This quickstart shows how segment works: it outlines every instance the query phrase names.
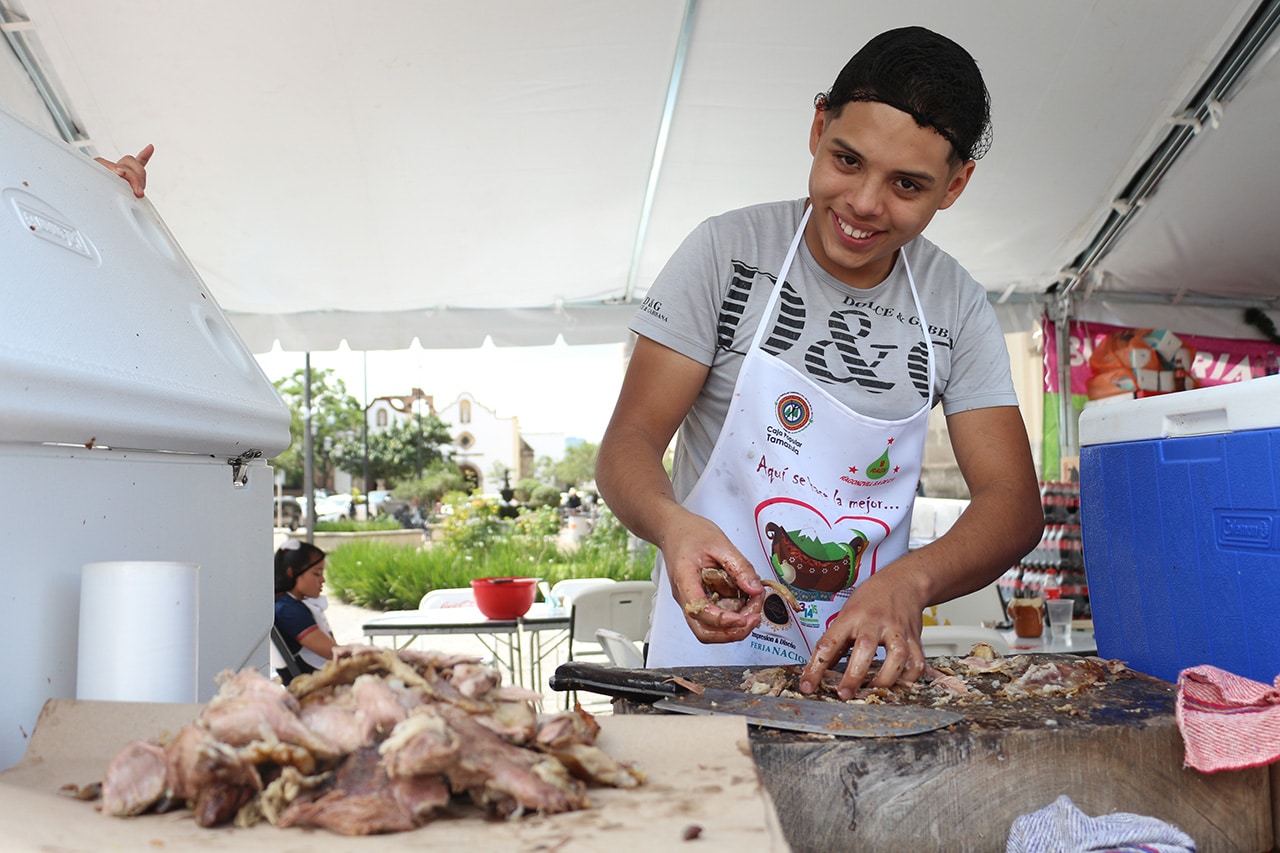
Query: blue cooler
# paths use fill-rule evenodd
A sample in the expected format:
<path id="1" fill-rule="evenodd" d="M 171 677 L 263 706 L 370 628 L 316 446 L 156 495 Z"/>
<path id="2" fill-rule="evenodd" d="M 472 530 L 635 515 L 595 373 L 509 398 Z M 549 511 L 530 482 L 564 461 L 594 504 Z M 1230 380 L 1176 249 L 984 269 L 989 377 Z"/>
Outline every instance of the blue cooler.
<path id="1" fill-rule="evenodd" d="M 1173 682 L 1184 668 L 1206 663 L 1270 685 L 1280 671 L 1280 404 L 1280 375 L 1136 400 L 1128 400 L 1087 408 L 1080 417 L 1080 497 L 1083 549 L 1099 656 L 1127 661 L 1131 668 Z"/>

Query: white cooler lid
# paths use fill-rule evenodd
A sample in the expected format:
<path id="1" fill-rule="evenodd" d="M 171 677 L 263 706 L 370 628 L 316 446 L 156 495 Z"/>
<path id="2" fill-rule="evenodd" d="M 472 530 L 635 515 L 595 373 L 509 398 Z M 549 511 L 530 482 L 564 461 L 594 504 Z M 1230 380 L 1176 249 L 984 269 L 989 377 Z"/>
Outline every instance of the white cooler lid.
<path id="1" fill-rule="evenodd" d="M 1081 414 L 1079 422 L 1080 445 L 1084 446 L 1175 437 L 1215 434 L 1280 427 L 1280 408 L 1274 404 L 1280 391 L 1280 375 L 1276 375 L 1133 400 L 1126 400 L 1086 408 Z"/>
<path id="2" fill-rule="evenodd" d="M 90 444 L 108 447 L 235 456 L 256 449 L 269 458 L 288 447 L 290 413 L 148 200 L 135 199 L 126 181 L 0 106 L 0 292 L 4 299 L 0 322 L 0 442 Z"/>

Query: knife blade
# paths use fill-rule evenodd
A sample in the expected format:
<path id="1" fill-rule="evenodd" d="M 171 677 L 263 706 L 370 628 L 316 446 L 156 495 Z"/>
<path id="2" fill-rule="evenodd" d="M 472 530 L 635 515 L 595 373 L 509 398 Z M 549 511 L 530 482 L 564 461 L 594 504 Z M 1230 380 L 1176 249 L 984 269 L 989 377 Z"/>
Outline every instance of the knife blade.
<path id="1" fill-rule="evenodd" d="M 901 737 L 943 728 L 964 719 L 960 714 L 940 709 L 910 706 L 858 705 L 811 699 L 789 699 L 704 687 L 701 693 L 693 692 L 660 670 L 634 670 L 570 661 L 558 667 L 550 682 L 554 690 L 583 690 L 640 702 L 651 702 L 656 709 L 687 714 L 731 714 L 744 716 L 750 725 L 847 737 Z"/>

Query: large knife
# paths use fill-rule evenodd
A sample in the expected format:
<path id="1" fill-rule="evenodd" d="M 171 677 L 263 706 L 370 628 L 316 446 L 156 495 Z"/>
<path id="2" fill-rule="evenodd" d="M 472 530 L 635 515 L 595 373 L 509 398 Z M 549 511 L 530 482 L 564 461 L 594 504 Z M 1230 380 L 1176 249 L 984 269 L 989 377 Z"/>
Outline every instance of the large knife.
<path id="1" fill-rule="evenodd" d="M 660 670 L 636 670 L 569 661 L 559 666 L 550 680 L 551 689 L 560 691 L 581 690 L 637 702 L 652 703 L 654 708 L 684 714 L 729 714 L 745 716 L 750 725 L 846 737 L 901 737 L 931 731 L 951 725 L 964 719 L 960 714 L 939 709 L 910 706 L 860 705 L 811 699 L 789 699 L 707 687 L 698 692 L 682 684 L 682 680 Z"/>

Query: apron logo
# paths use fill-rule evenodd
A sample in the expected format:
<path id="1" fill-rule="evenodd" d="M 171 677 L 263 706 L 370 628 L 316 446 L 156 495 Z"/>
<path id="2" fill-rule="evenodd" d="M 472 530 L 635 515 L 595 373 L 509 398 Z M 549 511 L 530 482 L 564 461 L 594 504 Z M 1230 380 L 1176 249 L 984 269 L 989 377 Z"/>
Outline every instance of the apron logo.
<path id="1" fill-rule="evenodd" d="M 789 530 L 770 520 L 765 526 L 765 535 L 771 541 L 770 564 L 781 581 L 794 590 L 800 600 L 806 601 L 818 598 L 829 600 L 837 593 L 851 587 L 857 582 L 863 553 L 869 543 L 867 538 L 861 531 L 854 529 L 849 542 L 829 542 L 812 537 L 798 530 Z"/>
<path id="2" fill-rule="evenodd" d="M 798 393 L 791 392 L 783 395 L 776 401 L 776 414 L 779 424 L 789 432 L 797 432 L 802 430 L 810 424 L 812 419 L 812 410 L 808 400 Z"/>
<path id="3" fill-rule="evenodd" d="M 878 480 L 882 478 L 889 472 L 892 463 L 890 462 L 888 448 L 886 448 L 884 452 L 873 462 L 867 468 L 866 475 L 873 480 Z"/>
<path id="4" fill-rule="evenodd" d="M 890 438 L 884 451 L 861 472 L 864 479 L 860 479 L 855 476 L 860 473 L 857 466 L 849 466 L 847 474 L 841 476 L 840 481 L 859 486 L 883 486 L 895 481 L 900 470 L 900 466 L 894 464 L 890 457 L 890 450 L 895 439 Z M 884 479 L 890 474 L 895 475 Z"/>

